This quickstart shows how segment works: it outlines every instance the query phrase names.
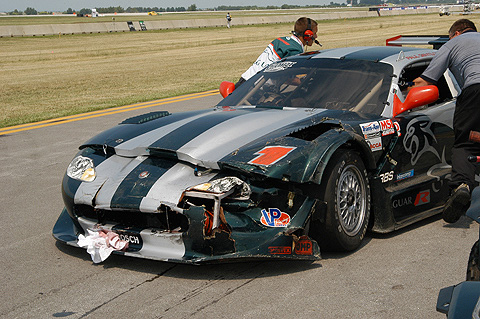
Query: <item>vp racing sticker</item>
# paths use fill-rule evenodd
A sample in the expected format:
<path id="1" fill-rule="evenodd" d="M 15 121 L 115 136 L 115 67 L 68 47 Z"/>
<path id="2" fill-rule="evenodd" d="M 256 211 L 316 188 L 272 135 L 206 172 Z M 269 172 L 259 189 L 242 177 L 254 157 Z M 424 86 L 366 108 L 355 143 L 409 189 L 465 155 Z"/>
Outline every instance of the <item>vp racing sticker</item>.
<path id="1" fill-rule="evenodd" d="M 268 210 L 264 209 L 262 209 L 261 213 L 262 215 L 260 219 L 260 221 L 264 226 L 271 227 L 283 227 L 287 226 L 290 222 L 290 216 L 286 213 L 281 211 L 277 208 L 268 208 Z"/>

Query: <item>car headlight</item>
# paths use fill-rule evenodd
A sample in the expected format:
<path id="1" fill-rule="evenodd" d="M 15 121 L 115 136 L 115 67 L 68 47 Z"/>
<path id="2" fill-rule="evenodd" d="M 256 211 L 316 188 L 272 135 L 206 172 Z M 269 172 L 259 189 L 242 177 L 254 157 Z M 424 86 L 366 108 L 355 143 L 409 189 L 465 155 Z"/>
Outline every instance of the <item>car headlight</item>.
<path id="1" fill-rule="evenodd" d="M 218 194 L 222 194 L 228 192 L 233 189 L 235 189 L 232 197 L 240 199 L 248 199 L 251 193 L 251 190 L 248 184 L 236 177 L 225 177 L 223 178 L 217 179 L 209 182 L 197 185 L 188 190 L 192 190 L 211 193 Z"/>
<path id="2" fill-rule="evenodd" d="M 87 182 L 90 182 L 94 180 L 96 176 L 95 168 L 92 159 L 82 156 L 76 156 L 69 165 L 67 169 L 67 176 L 71 177 L 71 178 Z"/>

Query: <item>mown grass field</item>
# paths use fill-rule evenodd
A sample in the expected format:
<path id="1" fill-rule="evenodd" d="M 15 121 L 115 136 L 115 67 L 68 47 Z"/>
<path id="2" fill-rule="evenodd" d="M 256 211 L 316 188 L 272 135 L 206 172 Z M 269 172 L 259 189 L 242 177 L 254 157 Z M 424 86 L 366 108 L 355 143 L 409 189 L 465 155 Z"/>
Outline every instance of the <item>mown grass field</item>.
<path id="1" fill-rule="evenodd" d="M 227 28 L 211 28 L 100 34 L 21 38 L 0 38 L 0 127 L 9 126 L 79 113 L 217 88 L 223 80 L 236 81 L 258 56 L 272 39 L 289 34 L 293 24 L 264 25 Z M 459 16 L 440 17 L 436 14 L 320 21 L 318 35 L 324 49 L 346 46 L 384 45 L 387 38 L 402 34 L 446 34 L 449 27 Z"/>

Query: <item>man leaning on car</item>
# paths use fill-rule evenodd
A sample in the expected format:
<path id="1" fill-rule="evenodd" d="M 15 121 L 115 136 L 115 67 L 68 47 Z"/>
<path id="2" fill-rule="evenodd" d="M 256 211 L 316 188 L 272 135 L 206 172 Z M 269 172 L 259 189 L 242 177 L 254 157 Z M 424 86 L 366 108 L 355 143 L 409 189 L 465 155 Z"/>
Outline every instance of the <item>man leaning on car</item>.
<path id="1" fill-rule="evenodd" d="M 445 205 L 443 212 L 443 219 L 450 223 L 456 222 L 465 212 L 469 206 L 471 191 L 475 186 L 475 175 L 476 165 L 467 161 L 468 155 L 480 155 L 480 145 L 469 141 L 470 130 L 480 130 L 480 36 L 474 23 L 467 19 L 460 19 L 453 23 L 449 31 L 449 41 L 440 48 L 425 71 L 418 78 L 414 80 L 415 86 L 421 86 L 435 84 L 448 67 L 453 74 L 462 90 L 461 94 L 457 98 L 453 122 L 455 138 L 452 150 L 452 175 L 450 183 L 451 195 Z"/>

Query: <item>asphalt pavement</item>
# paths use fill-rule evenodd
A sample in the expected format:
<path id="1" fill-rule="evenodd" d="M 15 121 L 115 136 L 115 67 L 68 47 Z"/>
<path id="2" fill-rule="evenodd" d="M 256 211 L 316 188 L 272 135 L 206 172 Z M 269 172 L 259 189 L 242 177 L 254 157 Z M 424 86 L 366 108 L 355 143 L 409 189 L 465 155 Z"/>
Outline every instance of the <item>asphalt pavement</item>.
<path id="1" fill-rule="evenodd" d="M 53 226 L 63 207 L 60 185 L 65 170 L 82 142 L 129 117 L 148 112 L 165 110 L 175 112 L 212 107 L 221 99 L 219 94 L 205 94 L 194 98 L 163 100 L 148 106 L 96 116 L 88 116 L 74 121 L 62 120 L 46 125 L 33 125 L 21 130 L 0 131 L 0 224 L 1 254 L 0 318 L 264 318 L 446 318 L 435 310 L 437 295 L 441 288 L 459 283 L 464 280 L 470 248 L 478 237 L 478 225 L 465 217 L 455 224 L 447 224 L 437 216 L 388 235 L 367 235 L 364 245 L 355 252 L 346 254 L 322 253 L 323 260 L 312 263 L 292 261 L 260 261 L 200 266 L 182 265 L 113 255 L 101 264 L 94 264 L 85 250 L 57 243 L 51 235 Z"/>

